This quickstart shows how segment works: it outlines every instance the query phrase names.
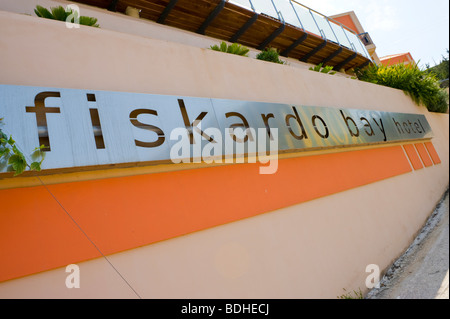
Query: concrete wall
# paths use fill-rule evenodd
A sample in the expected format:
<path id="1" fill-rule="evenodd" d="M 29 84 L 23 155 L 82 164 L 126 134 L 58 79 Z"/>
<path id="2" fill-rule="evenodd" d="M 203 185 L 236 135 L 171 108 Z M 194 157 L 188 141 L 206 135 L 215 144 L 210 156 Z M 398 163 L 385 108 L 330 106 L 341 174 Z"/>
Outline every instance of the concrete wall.
<path id="1" fill-rule="evenodd" d="M 449 183 L 448 115 L 428 113 L 424 107 L 416 106 L 403 92 L 351 79 L 321 74 L 297 67 L 276 64 L 215 52 L 204 48 L 103 29 L 88 28 L 67 29 L 64 23 L 0 11 L 0 84 L 43 86 L 218 98 L 424 114 L 436 135 L 432 141 L 443 163 L 335 194 L 160 242 L 78 263 L 81 271 L 81 289 L 67 289 L 65 285 L 66 271 L 63 267 L 0 283 L 1 298 L 41 297 L 48 298 L 56 297 L 149 298 L 331 298 L 359 288 L 365 291 L 366 265 L 377 264 L 383 271 L 406 248 L 432 211 Z M 76 180 L 104 178 L 106 172 L 59 175 L 52 180 L 56 184 Z M 30 177 L 18 181 L 0 180 L 3 187 L 29 186 Z M 116 175 L 148 174 L 148 168 L 114 170 Z M 310 156 L 318 153 L 302 153 L 293 156 Z"/>
<path id="2" fill-rule="evenodd" d="M 61 0 L 45 0 L 39 1 L 39 5 L 49 9 L 52 7 L 61 6 L 65 7 L 70 4 L 75 4 L 80 8 L 80 15 L 96 17 L 101 28 L 108 30 L 137 35 L 144 37 L 179 43 L 201 48 L 210 48 L 211 45 L 218 44 L 222 41 L 217 39 L 164 25 L 145 19 L 141 19 L 125 15 L 119 12 L 113 12 L 79 3 Z M 36 5 L 35 1 L 23 0 L 5 0 L 0 3 L 0 10 L 28 15 L 35 16 L 34 9 Z M 314 65 L 307 63 L 294 59 L 281 57 L 279 58 L 292 66 L 307 69 Z M 260 51 L 250 47 L 249 57 L 255 58 Z M 337 76 L 350 77 L 340 72 Z"/>

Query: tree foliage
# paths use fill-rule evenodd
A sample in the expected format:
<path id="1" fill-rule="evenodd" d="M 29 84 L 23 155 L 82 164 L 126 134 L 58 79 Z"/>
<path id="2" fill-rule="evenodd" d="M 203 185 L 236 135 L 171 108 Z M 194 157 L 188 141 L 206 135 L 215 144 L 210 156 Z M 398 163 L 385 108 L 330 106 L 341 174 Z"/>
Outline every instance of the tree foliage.
<path id="1" fill-rule="evenodd" d="M 441 88 L 449 87 L 449 51 L 447 48 L 447 57 L 443 56 L 442 55 L 442 60 L 439 64 L 434 66 L 435 67 L 430 67 L 428 64 L 426 67 L 426 72 L 432 74 L 434 74 L 441 84 L 440 83 Z"/>
<path id="2" fill-rule="evenodd" d="M 448 108 L 448 94 L 440 88 L 438 79 L 434 74 L 429 72 L 420 70 L 417 66 L 399 64 L 391 66 L 375 65 L 369 66 L 362 70 L 357 70 L 356 75 L 360 80 L 386 86 L 402 90 L 411 97 L 414 102 L 419 105 L 424 104 L 430 112 L 434 112 L 445 113 Z"/>

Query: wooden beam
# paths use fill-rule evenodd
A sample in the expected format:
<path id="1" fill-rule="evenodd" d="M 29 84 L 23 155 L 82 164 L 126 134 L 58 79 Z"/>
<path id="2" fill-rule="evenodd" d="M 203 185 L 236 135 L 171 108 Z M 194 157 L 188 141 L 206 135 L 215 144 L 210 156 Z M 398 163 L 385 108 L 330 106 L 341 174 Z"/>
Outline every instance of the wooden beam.
<path id="1" fill-rule="evenodd" d="M 315 48 L 312 50 L 310 52 L 300 59 L 300 61 L 305 62 L 307 62 L 309 58 L 310 58 L 315 54 L 320 51 L 320 50 L 326 46 L 327 42 L 327 40 L 325 40 Z"/>
<path id="2" fill-rule="evenodd" d="M 165 19 L 166 19 L 170 12 L 176 4 L 179 1 L 177 0 L 170 0 L 170 1 L 163 11 L 160 16 L 156 22 L 163 24 L 164 24 Z"/>
<path id="3" fill-rule="evenodd" d="M 284 23 L 278 28 L 268 37 L 256 48 L 259 50 L 264 50 L 267 45 L 271 42 L 280 34 L 284 31 L 285 27 L 285 23 Z"/>
<path id="4" fill-rule="evenodd" d="M 258 17 L 258 13 L 255 13 L 235 34 L 231 37 L 229 41 L 235 43 L 233 42 L 237 42 L 238 40 L 247 30 L 249 28 L 255 23 Z"/>
<path id="5" fill-rule="evenodd" d="M 109 3 L 108 9 L 109 11 L 113 11 L 113 12 L 117 11 L 117 4 L 119 0 L 111 0 L 110 5 Z"/>
<path id="6" fill-rule="evenodd" d="M 331 54 L 321 62 L 324 65 L 335 57 L 339 55 L 343 50 L 343 48 L 342 47 L 338 47 L 340 48 Z"/>
<path id="7" fill-rule="evenodd" d="M 293 43 L 286 49 L 283 51 L 282 51 L 280 55 L 286 57 L 288 56 L 288 53 L 294 49 L 304 41 L 307 39 L 308 35 L 309 34 L 305 33 Z"/>
<path id="8" fill-rule="evenodd" d="M 335 70 L 338 71 L 345 67 L 345 65 L 346 65 L 350 62 L 357 57 L 357 53 L 355 51 L 355 53 L 337 65 L 335 66 Z"/>
<path id="9" fill-rule="evenodd" d="M 206 29 L 210 24 L 217 16 L 222 10 L 224 8 L 225 4 L 225 0 L 221 0 L 220 2 L 205 20 L 197 31 L 197 33 L 201 34 L 205 34 Z"/>

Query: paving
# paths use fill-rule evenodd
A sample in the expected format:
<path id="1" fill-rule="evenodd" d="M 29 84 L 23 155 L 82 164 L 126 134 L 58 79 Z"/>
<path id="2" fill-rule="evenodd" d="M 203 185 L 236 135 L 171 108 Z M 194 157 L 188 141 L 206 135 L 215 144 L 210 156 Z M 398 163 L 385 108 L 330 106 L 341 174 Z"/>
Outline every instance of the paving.
<path id="1" fill-rule="evenodd" d="M 365 299 L 449 299 L 449 192 L 448 188 L 443 197 L 419 234 L 403 255 L 398 259 L 394 263 L 384 276 L 380 282 L 380 287 L 372 289 L 367 295 Z"/>

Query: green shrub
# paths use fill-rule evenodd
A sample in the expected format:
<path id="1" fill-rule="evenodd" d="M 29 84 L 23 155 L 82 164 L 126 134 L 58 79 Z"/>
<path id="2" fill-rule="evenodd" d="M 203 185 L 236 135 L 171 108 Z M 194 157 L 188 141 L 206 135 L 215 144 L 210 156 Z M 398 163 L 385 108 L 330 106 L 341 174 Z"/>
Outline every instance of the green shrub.
<path id="1" fill-rule="evenodd" d="M 442 113 L 446 113 L 448 108 L 449 98 L 449 96 L 447 92 L 442 89 L 440 89 L 436 95 L 429 99 L 428 103 L 427 108 L 433 112 Z"/>
<path id="2" fill-rule="evenodd" d="M 219 45 L 214 45 L 210 47 L 212 50 L 217 51 L 233 54 L 243 56 L 249 56 L 246 54 L 250 51 L 249 50 L 248 48 L 237 43 L 234 43 L 228 46 L 226 42 L 220 42 L 222 43 L 218 46 Z"/>
<path id="3" fill-rule="evenodd" d="M 412 66 L 405 66 L 403 63 L 392 66 L 374 65 L 369 66 L 362 70 L 357 70 L 356 72 L 358 79 L 368 82 L 390 87 L 402 90 L 411 97 L 414 102 L 419 105 L 424 104 L 430 112 L 436 112 L 445 113 L 448 108 L 448 97 L 447 93 L 440 89 L 438 81 L 434 75 L 421 70 L 416 65 Z"/>
<path id="4" fill-rule="evenodd" d="M 337 73 L 335 72 L 330 72 L 333 70 L 333 66 L 329 66 L 321 67 L 323 66 L 322 62 L 314 67 L 310 67 L 309 70 L 315 71 L 318 72 L 333 75 Z"/>
<path id="5" fill-rule="evenodd" d="M 64 21 L 74 23 L 77 17 L 78 13 L 70 8 L 70 11 L 66 11 L 62 6 L 54 7 L 50 8 L 51 12 L 47 9 L 41 6 L 37 5 L 35 11 L 34 9 L 35 14 L 39 17 L 56 20 L 60 21 Z M 90 17 L 84 16 L 79 16 L 79 24 L 89 26 L 96 27 L 100 27 L 97 23 L 97 18 Z M 68 19 L 70 15 L 72 15 L 71 19 Z"/>
<path id="6" fill-rule="evenodd" d="M 273 48 L 268 48 L 270 49 L 264 49 L 266 50 L 260 52 L 256 57 L 257 59 L 267 61 L 281 64 L 285 64 L 285 62 L 279 59 L 279 53 L 277 49 Z"/>

